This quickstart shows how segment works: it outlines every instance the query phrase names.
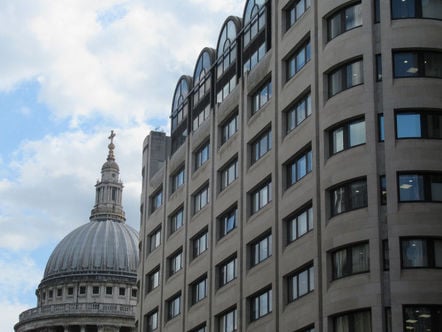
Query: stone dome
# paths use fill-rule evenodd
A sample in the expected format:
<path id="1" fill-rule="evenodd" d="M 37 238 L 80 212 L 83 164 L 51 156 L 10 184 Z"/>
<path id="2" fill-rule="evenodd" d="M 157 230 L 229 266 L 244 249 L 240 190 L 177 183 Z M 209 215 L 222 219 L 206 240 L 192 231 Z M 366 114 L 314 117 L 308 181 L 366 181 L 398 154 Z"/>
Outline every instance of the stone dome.
<path id="1" fill-rule="evenodd" d="M 79 227 L 67 235 L 56 247 L 48 260 L 44 274 L 43 281 L 61 277 L 67 277 L 77 275 L 123 276 L 130 277 L 136 277 L 139 256 L 138 249 L 138 234 L 132 227 L 117 221 L 108 220 L 104 221 L 92 221 L 84 225 Z"/>

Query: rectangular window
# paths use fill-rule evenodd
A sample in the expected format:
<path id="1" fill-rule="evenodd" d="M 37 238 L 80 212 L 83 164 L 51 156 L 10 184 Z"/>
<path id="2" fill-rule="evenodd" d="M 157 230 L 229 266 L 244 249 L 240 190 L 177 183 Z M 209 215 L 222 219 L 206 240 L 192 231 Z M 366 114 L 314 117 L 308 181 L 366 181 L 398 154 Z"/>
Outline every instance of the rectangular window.
<path id="1" fill-rule="evenodd" d="M 307 148 L 309 149 L 303 151 L 299 153 L 293 158 L 284 164 L 287 176 L 287 188 L 293 185 L 299 181 L 305 176 L 312 171 L 312 154 L 311 147 Z"/>
<path id="2" fill-rule="evenodd" d="M 209 187 L 210 186 L 206 185 L 196 193 L 193 196 L 193 213 L 195 214 L 199 211 L 209 203 Z"/>
<path id="3" fill-rule="evenodd" d="M 361 145 L 366 143 L 366 134 L 365 119 L 357 119 L 339 125 L 328 130 L 329 134 L 330 148 L 330 155 L 333 155 L 344 150 L 357 146 Z"/>
<path id="4" fill-rule="evenodd" d="M 162 193 L 162 189 L 159 190 L 151 196 L 151 212 L 153 212 L 159 208 L 162 204 L 163 197 Z"/>
<path id="5" fill-rule="evenodd" d="M 184 212 L 183 208 L 179 208 L 178 210 L 169 217 L 170 227 L 170 234 L 172 234 L 182 227 L 184 222 Z"/>
<path id="6" fill-rule="evenodd" d="M 392 19 L 417 18 L 442 19 L 442 4 L 440 0 L 391 0 L 392 12 Z"/>
<path id="7" fill-rule="evenodd" d="M 179 294 L 167 300 L 167 320 L 170 320 L 178 316 L 181 312 L 181 295 L 179 292 Z"/>
<path id="8" fill-rule="evenodd" d="M 333 317 L 333 331 L 336 332 L 354 331 L 361 332 L 372 332 L 371 321 L 371 312 L 368 308 L 363 310 L 355 311 L 343 314 L 337 315 Z"/>
<path id="9" fill-rule="evenodd" d="M 418 332 L 435 331 L 440 331 L 442 324 L 442 305 L 430 305 L 424 304 L 422 305 L 407 305 L 403 306 L 403 324 L 405 331 L 414 331 Z"/>
<path id="10" fill-rule="evenodd" d="M 259 88 L 259 90 L 253 94 L 251 98 L 252 100 L 252 107 L 251 112 L 252 116 L 254 114 L 262 108 L 270 99 L 272 95 L 272 85 L 271 81 L 269 81 Z"/>
<path id="11" fill-rule="evenodd" d="M 260 135 L 250 143 L 251 151 L 251 164 L 255 163 L 257 161 L 261 158 L 268 152 L 271 150 L 272 143 L 271 132 L 271 128 L 260 134 Z"/>
<path id="12" fill-rule="evenodd" d="M 398 174 L 398 180 L 399 202 L 406 202 L 421 201 L 428 202 L 442 202 L 442 173 L 401 173 Z"/>
<path id="13" fill-rule="evenodd" d="M 381 18 L 380 11 L 380 0 L 374 0 L 374 23 L 380 23 L 380 16 Z"/>
<path id="14" fill-rule="evenodd" d="M 252 322 L 272 312 L 272 291 L 273 290 L 269 289 L 257 295 L 253 296 L 249 299 L 250 305 L 250 318 Z"/>
<path id="15" fill-rule="evenodd" d="M 378 123 L 379 133 L 378 131 L 379 137 L 379 142 L 383 142 L 385 141 L 385 137 L 384 120 L 384 114 L 382 113 L 378 115 Z"/>
<path id="16" fill-rule="evenodd" d="M 358 85 L 363 84 L 363 61 L 360 59 L 350 63 L 347 63 L 332 71 L 328 75 L 328 93 L 329 99 L 340 92 Z"/>
<path id="17" fill-rule="evenodd" d="M 158 329 L 158 311 L 156 308 L 154 311 L 146 315 L 145 318 L 147 329 L 148 332 L 154 331 Z"/>
<path id="18" fill-rule="evenodd" d="M 100 289 L 99 286 L 93 286 L 92 289 L 92 294 L 95 295 L 99 294 L 100 293 Z"/>
<path id="19" fill-rule="evenodd" d="M 229 259 L 222 263 L 218 266 L 219 282 L 219 287 L 221 287 L 225 285 L 235 279 L 237 275 L 237 261 L 236 254 L 235 256 Z"/>
<path id="20" fill-rule="evenodd" d="M 173 275 L 182 269 L 182 249 L 179 250 L 179 251 L 173 254 L 168 258 L 169 266 L 169 276 L 171 276 Z"/>
<path id="21" fill-rule="evenodd" d="M 236 113 L 233 117 L 229 118 L 221 127 L 221 144 L 223 144 L 238 131 L 238 113 Z"/>
<path id="22" fill-rule="evenodd" d="M 191 291 L 191 304 L 195 304 L 199 302 L 204 299 L 207 295 L 207 276 L 205 276 L 192 283 L 190 287 Z"/>
<path id="23" fill-rule="evenodd" d="M 298 1 L 293 1 L 285 11 L 286 15 L 286 30 L 287 30 L 297 22 L 301 17 L 310 7 L 310 0 L 296 0 Z"/>
<path id="24" fill-rule="evenodd" d="M 86 294 L 86 286 L 80 286 L 79 290 L 79 294 L 82 295 Z"/>
<path id="25" fill-rule="evenodd" d="M 58 288 L 57 291 L 57 297 L 61 297 L 63 294 L 63 289 L 62 288 Z"/>
<path id="26" fill-rule="evenodd" d="M 161 242 L 161 228 L 157 228 L 157 229 L 150 233 L 148 237 L 149 237 L 150 252 L 154 251 L 154 250 L 160 246 Z"/>
<path id="27" fill-rule="evenodd" d="M 382 81 L 382 58 L 381 54 L 376 54 L 375 58 L 376 60 L 376 81 L 378 82 Z"/>
<path id="28" fill-rule="evenodd" d="M 286 277 L 288 286 L 288 302 L 292 302 L 309 293 L 314 290 L 314 273 L 313 264 L 309 264 L 309 265 L 302 268 L 298 270 Z"/>
<path id="29" fill-rule="evenodd" d="M 125 296 L 126 294 L 126 288 L 122 287 L 120 287 L 119 290 L 119 296 Z"/>
<path id="30" fill-rule="evenodd" d="M 221 238 L 225 236 L 233 230 L 235 229 L 237 223 L 236 218 L 237 220 L 237 208 L 235 205 L 235 207 L 231 209 L 218 218 L 219 230 L 219 238 Z"/>
<path id="31" fill-rule="evenodd" d="M 199 234 L 191 240 L 192 244 L 192 250 L 193 258 L 195 258 L 200 255 L 208 249 L 208 234 L 206 229 L 204 232 Z"/>
<path id="32" fill-rule="evenodd" d="M 401 238 L 400 242 L 401 244 L 401 256 L 402 268 L 442 268 L 442 238 Z"/>
<path id="33" fill-rule="evenodd" d="M 310 202 L 309 205 L 294 213 L 294 215 L 286 219 L 287 227 L 287 243 L 290 243 L 296 240 L 312 230 L 313 230 L 313 210 Z"/>
<path id="34" fill-rule="evenodd" d="M 417 50 L 412 50 L 408 51 L 393 51 L 394 78 L 413 77 L 425 77 L 442 78 L 442 52 Z"/>
<path id="35" fill-rule="evenodd" d="M 400 139 L 407 138 L 442 139 L 442 111 L 436 110 L 405 110 L 401 111 L 397 111 L 395 115 L 396 125 L 396 138 Z"/>
<path id="36" fill-rule="evenodd" d="M 360 26 L 362 26 L 362 7 L 361 3 L 357 3 L 344 8 L 336 12 L 329 16 L 327 20 L 328 32 L 328 39 L 329 41 L 342 34 L 345 32 Z"/>
<path id="37" fill-rule="evenodd" d="M 74 288 L 72 287 L 68 287 L 67 291 L 67 295 L 70 296 L 72 296 L 74 293 Z"/>
<path id="38" fill-rule="evenodd" d="M 292 78 L 297 73 L 310 61 L 311 57 L 311 52 L 310 39 L 307 40 L 294 51 L 294 52 L 286 61 L 286 79 L 288 80 Z"/>
<path id="39" fill-rule="evenodd" d="M 357 209 L 365 207 L 368 205 L 367 198 L 367 182 L 365 178 L 363 179 L 353 180 L 329 189 L 331 208 L 331 216 Z"/>
<path id="40" fill-rule="evenodd" d="M 147 293 L 158 287 L 160 283 L 160 266 L 158 266 L 150 272 L 148 273 L 147 278 Z"/>
<path id="41" fill-rule="evenodd" d="M 237 309 L 235 308 L 219 315 L 217 320 L 218 322 L 218 331 L 221 332 L 233 332 L 238 330 L 237 321 Z"/>
<path id="42" fill-rule="evenodd" d="M 269 180 L 250 193 L 251 203 L 251 213 L 252 215 L 259 211 L 260 210 L 269 203 L 271 202 L 272 198 L 272 185 L 271 180 Z"/>
<path id="43" fill-rule="evenodd" d="M 381 175 L 380 178 L 380 193 L 381 205 L 386 205 L 387 203 L 387 190 L 386 181 L 386 177 L 385 175 Z"/>
<path id="44" fill-rule="evenodd" d="M 200 113 L 194 117 L 193 121 L 193 125 L 192 127 L 193 131 L 196 131 L 209 116 L 210 114 L 210 104 L 200 111 Z M 210 79 L 209 80 L 210 82 Z"/>
<path id="45" fill-rule="evenodd" d="M 184 184 L 184 167 L 182 167 L 172 175 L 171 180 L 172 185 L 171 190 L 172 194 L 173 193 Z"/>
<path id="46" fill-rule="evenodd" d="M 113 287 L 106 287 L 106 295 L 112 295 L 113 291 Z"/>
<path id="47" fill-rule="evenodd" d="M 231 161 L 219 171 L 220 175 L 220 191 L 224 190 L 226 188 L 234 181 L 238 178 L 238 160 L 236 156 L 235 159 Z"/>
<path id="48" fill-rule="evenodd" d="M 137 288 L 132 288 L 131 291 L 131 297 L 136 298 L 137 296 Z"/>
<path id="49" fill-rule="evenodd" d="M 390 269 L 389 250 L 389 244 L 388 239 L 384 239 L 383 241 L 382 239 L 383 258 L 383 269 L 384 271 L 388 271 Z"/>
<path id="50" fill-rule="evenodd" d="M 195 162 L 195 170 L 196 170 L 202 166 L 203 164 L 209 160 L 209 150 L 210 145 L 207 141 L 204 145 L 197 150 L 196 150 L 194 154 Z"/>
<path id="51" fill-rule="evenodd" d="M 286 117 L 287 133 L 291 131 L 297 127 L 308 117 L 312 114 L 311 100 L 311 96 L 310 91 L 308 94 L 302 97 L 296 102 L 294 106 L 289 109 L 286 113 Z"/>
<path id="52" fill-rule="evenodd" d="M 333 280 L 361 273 L 369 272 L 369 243 L 359 243 L 359 244 L 348 246 L 342 249 L 337 250 L 332 253 Z"/>
<path id="53" fill-rule="evenodd" d="M 269 234 L 264 237 L 254 242 L 249 245 L 250 249 L 250 266 L 252 267 L 260 263 L 268 258 L 272 255 L 272 236 L 273 235 Z"/>

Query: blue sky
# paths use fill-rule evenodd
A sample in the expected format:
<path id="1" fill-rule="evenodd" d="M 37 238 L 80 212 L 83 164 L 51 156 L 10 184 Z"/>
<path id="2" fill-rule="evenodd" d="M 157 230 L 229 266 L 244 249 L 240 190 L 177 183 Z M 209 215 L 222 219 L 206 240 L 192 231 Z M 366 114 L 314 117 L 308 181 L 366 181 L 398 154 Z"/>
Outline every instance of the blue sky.
<path id="1" fill-rule="evenodd" d="M 36 305 L 35 290 L 42 277 L 46 262 L 56 244 L 73 229 L 87 222 L 94 199 L 94 186 L 107 153 L 107 137 L 112 128 L 117 132 L 115 153 L 124 184 L 123 203 L 129 225 L 139 229 L 139 211 L 141 155 L 142 141 L 153 127 L 169 132 L 168 117 L 175 85 L 182 74 L 192 75 L 197 57 L 204 46 L 215 47 L 222 23 L 230 15 L 241 16 L 245 4 L 244 0 L 61 0 L 0 0 L 0 263 L 0 308 L 0 331 L 12 331 L 20 312 Z"/>

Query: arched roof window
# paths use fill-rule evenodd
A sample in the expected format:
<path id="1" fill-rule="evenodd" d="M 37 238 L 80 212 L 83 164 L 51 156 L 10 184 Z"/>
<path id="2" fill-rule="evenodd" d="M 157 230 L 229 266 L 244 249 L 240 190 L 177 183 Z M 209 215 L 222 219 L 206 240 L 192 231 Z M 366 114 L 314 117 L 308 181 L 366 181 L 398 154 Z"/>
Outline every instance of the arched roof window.
<path id="1" fill-rule="evenodd" d="M 209 48 L 205 48 L 200 54 L 199 58 L 198 58 L 194 73 L 193 80 L 194 85 L 193 102 L 194 105 L 197 105 L 202 98 L 210 91 L 211 85 L 211 75 L 210 69 L 212 65 L 214 56 L 214 50 Z"/>
<path id="2" fill-rule="evenodd" d="M 229 17 L 224 24 L 220 34 L 217 46 L 217 78 L 221 77 L 226 70 L 235 62 L 236 58 L 236 48 L 237 44 L 236 40 L 238 29 L 233 17 Z"/>
<path id="3" fill-rule="evenodd" d="M 270 22 L 267 22 L 267 0 L 248 0 L 245 6 L 243 20 L 244 24 L 243 33 L 243 68 L 244 72 L 249 71 L 262 59 L 270 46 L 270 40 L 266 40 L 270 37 L 270 34 L 266 35 L 266 25 L 268 25 L 268 29 L 270 29 Z"/>
<path id="4" fill-rule="evenodd" d="M 179 80 L 176 87 L 173 99 L 172 112 L 171 116 L 172 120 L 172 133 L 187 115 L 187 96 L 189 92 L 191 84 L 191 78 L 187 76 L 182 76 Z"/>

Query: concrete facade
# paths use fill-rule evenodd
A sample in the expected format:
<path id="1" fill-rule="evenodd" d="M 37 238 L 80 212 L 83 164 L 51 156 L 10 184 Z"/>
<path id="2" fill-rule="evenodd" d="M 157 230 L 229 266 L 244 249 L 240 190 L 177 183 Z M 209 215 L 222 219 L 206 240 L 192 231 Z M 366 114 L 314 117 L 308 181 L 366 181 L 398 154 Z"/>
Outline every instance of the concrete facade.
<path id="1" fill-rule="evenodd" d="M 185 75 L 179 80 L 173 101 L 171 136 L 153 131 L 146 137 L 143 147 L 143 177 L 140 232 L 141 250 L 138 278 L 140 297 L 136 316 L 138 331 L 372 331 L 436 331 L 442 327 L 441 204 L 442 145 L 439 120 L 428 120 L 437 133 L 406 136 L 400 131 L 410 129 L 401 122 L 401 114 L 418 113 L 422 119 L 441 118 L 442 65 L 441 56 L 442 20 L 422 17 L 399 19 L 392 13 L 397 1 L 301 1 L 272 1 L 248 0 L 243 19 L 229 17 L 221 29 L 217 50 L 205 49 L 209 63 L 203 76 L 198 69 L 205 52 L 200 53 L 193 78 Z M 224 72 L 217 73 L 229 48 L 220 47 L 225 32 L 237 25 L 230 45 L 236 56 Z M 423 53 L 429 51 L 436 73 L 417 65 L 401 72 L 400 66 L 409 63 L 404 50 L 417 57 L 429 58 Z M 237 113 L 237 128 L 225 139 L 225 127 Z M 234 227 L 222 223 L 234 208 L 237 212 Z M 298 105 L 299 117 L 291 129 L 289 112 Z M 260 22 L 249 44 L 246 35 L 255 22 Z M 288 28 L 292 6 L 299 12 L 296 21 Z M 290 237 L 293 219 L 297 222 L 299 235 Z M 426 248 L 427 254 L 408 251 L 420 244 Z M 248 67 L 248 58 L 257 51 L 256 65 Z M 313 215 L 313 227 L 303 223 L 307 215 Z M 417 178 L 423 191 L 412 195 Z M 331 26 L 336 23 L 341 32 L 334 36 Z M 207 118 L 201 110 L 207 105 L 211 109 Z M 184 222 L 176 221 L 182 208 Z M 311 112 L 301 110 L 311 102 Z M 210 88 L 199 97 L 203 85 Z M 268 131 L 271 141 L 262 139 Z M 264 87 L 271 81 L 271 92 Z M 293 176 L 291 164 L 298 168 Z M 258 51 L 264 44 L 265 54 Z"/>

